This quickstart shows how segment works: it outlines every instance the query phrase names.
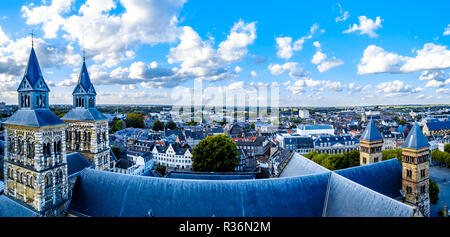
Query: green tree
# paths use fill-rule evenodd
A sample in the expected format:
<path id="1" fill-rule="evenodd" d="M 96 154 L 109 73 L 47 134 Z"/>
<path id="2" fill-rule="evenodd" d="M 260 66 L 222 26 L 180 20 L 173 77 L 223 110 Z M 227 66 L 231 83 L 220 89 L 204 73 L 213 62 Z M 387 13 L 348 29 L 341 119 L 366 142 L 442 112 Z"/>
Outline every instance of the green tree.
<path id="1" fill-rule="evenodd" d="M 144 118 L 142 114 L 133 113 L 129 113 L 128 115 L 127 113 L 127 117 L 125 121 L 126 125 L 126 127 L 140 128 L 144 128 Z"/>
<path id="2" fill-rule="evenodd" d="M 124 121 L 117 119 L 118 120 L 114 120 L 110 130 L 110 133 L 114 133 L 125 128 L 126 128 L 126 123 Z"/>
<path id="3" fill-rule="evenodd" d="M 166 128 L 171 129 L 172 130 L 177 128 L 177 126 L 175 122 L 171 121 L 170 121 L 166 124 Z"/>
<path id="4" fill-rule="evenodd" d="M 439 199 L 439 193 L 440 191 L 438 186 L 437 183 L 430 178 L 429 181 L 429 187 L 430 203 L 433 204 L 437 204 L 437 202 Z"/>
<path id="5" fill-rule="evenodd" d="M 235 142 L 227 136 L 223 134 L 217 134 L 219 135 L 210 136 L 200 141 L 198 145 L 193 149 L 192 160 L 193 160 L 192 169 L 193 171 L 214 172 L 227 172 L 234 171 L 235 167 L 238 165 L 238 161 L 237 157 L 239 156 Z"/>
<path id="6" fill-rule="evenodd" d="M 448 153 L 450 153 L 450 143 L 448 143 L 444 145 L 444 151 Z"/>
<path id="7" fill-rule="evenodd" d="M 160 131 L 164 129 L 164 123 L 158 120 L 156 120 L 153 124 L 152 130 L 156 131 Z"/>
<path id="8" fill-rule="evenodd" d="M 405 125 L 406 123 L 406 121 L 402 119 L 402 121 L 401 119 L 398 123 L 398 125 Z"/>
<path id="9" fill-rule="evenodd" d="M 188 126 L 196 126 L 197 124 L 198 123 L 193 120 L 190 121 L 185 124 Z"/>
<path id="10" fill-rule="evenodd" d="M 165 175 L 166 171 L 166 166 L 160 165 L 158 165 L 155 170 L 161 175 Z"/>
<path id="11" fill-rule="evenodd" d="M 389 149 L 387 150 L 383 150 L 382 153 L 382 160 L 388 160 L 393 158 L 397 158 L 400 162 L 401 164 L 402 160 L 402 150 L 400 149 Z"/>
<path id="12" fill-rule="evenodd" d="M 253 121 L 250 126 L 252 128 L 250 129 L 255 129 L 255 125 Z"/>

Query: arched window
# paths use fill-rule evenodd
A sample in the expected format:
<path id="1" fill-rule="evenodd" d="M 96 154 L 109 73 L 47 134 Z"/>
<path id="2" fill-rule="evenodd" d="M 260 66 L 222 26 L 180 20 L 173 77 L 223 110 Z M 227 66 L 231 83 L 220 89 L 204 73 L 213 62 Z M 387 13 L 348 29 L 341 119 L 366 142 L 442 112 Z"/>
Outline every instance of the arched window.
<path id="1" fill-rule="evenodd" d="M 51 187 L 52 185 L 52 177 L 51 173 L 48 173 L 45 177 L 45 188 Z"/>
<path id="2" fill-rule="evenodd" d="M 92 108 L 94 107 L 94 100 L 95 99 L 91 98 L 89 100 L 89 107 Z"/>

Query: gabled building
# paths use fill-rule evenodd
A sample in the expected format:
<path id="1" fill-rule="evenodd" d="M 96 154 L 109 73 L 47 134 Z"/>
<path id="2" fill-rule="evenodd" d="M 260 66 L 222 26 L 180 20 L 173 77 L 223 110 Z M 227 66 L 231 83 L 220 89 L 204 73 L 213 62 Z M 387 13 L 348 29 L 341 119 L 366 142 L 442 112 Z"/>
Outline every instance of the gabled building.
<path id="1" fill-rule="evenodd" d="M 337 136 L 330 136 L 324 135 L 326 136 L 320 136 L 314 140 L 314 150 L 318 152 L 318 153 L 337 154 L 341 154 L 345 152 L 348 152 L 359 149 L 359 140 L 349 135 Z"/>
<path id="2" fill-rule="evenodd" d="M 154 146 L 152 151 L 153 157 L 155 164 L 160 165 L 166 166 L 169 168 L 173 168 L 190 170 L 192 167 L 192 150 L 189 148 L 185 148 L 176 143 L 169 143 L 171 144 L 166 144 L 162 146 Z"/>
<path id="3" fill-rule="evenodd" d="M 100 112 L 96 109 L 96 92 L 89 76 L 86 65 L 84 58 L 78 81 L 72 94 L 73 96 L 73 108 L 61 119 L 68 124 L 66 131 L 66 141 L 67 153 L 78 152 L 88 159 L 94 165 L 96 169 L 103 170 L 112 170 L 114 166 L 113 162 L 110 158 L 109 148 L 108 119 Z"/>
<path id="4" fill-rule="evenodd" d="M 442 136 L 449 135 L 450 133 L 450 121 L 435 121 L 431 122 L 426 122 L 423 128 L 423 133 L 428 136 L 433 135 L 444 135 Z"/>

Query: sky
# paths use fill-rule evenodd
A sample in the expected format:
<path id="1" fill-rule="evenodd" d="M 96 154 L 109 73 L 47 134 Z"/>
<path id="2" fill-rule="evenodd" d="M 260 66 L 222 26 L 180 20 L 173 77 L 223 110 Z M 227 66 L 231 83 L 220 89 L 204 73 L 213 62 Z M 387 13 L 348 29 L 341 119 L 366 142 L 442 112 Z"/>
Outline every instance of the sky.
<path id="1" fill-rule="evenodd" d="M 231 101 L 248 105 L 269 103 L 284 106 L 339 106 L 405 104 L 448 104 L 450 100 L 450 32 L 449 1 L 439 0 L 430 2 L 416 1 L 378 1 L 370 3 L 366 1 L 255 1 L 121 0 L 50 0 L 34 1 L 2 0 L 0 4 L 0 101 L 17 105 L 17 87 L 22 79 L 31 47 L 31 32 L 34 31 L 34 46 L 46 81 L 50 88 L 50 104 L 72 104 L 72 92 L 77 81 L 84 53 L 92 82 L 96 88 L 98 104 L 178 104 L 199 103 L 217 105 Z"/>

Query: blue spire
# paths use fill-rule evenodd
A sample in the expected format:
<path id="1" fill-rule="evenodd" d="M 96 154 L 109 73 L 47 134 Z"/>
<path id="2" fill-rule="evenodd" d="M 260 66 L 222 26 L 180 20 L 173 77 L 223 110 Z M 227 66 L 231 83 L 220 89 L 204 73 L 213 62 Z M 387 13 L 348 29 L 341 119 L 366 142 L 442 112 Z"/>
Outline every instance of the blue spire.
<path id="1" fill-rule="evenodd" d="M 416 121 L 414 125 L 408 135 L 402 147 L 415 149 L 419 149 L 423 148 L 428 147 L 430 146 L 420 127 Z"/>
<path id="2" fill-rule="evenodd" d="M 371 141 L 381 140 L 383 139 L 373 120 L 371 118 L 370 120 L 360 139 L 360 140 Z"/>
<path id="3" fill-rule="evenodd" d="M 77 89 L 79 84 L 82 87 L 87 94 L 91 94 L 91 93 L 96 95 L 96 93 L 92 83 L 91 82 L 89 74 L 87 70 L 86 64 L 84 60 L 83 59 L 83 63 L 82 68 L 80 73 L 78 82 L 74 92 L 74 94 Z M 91 92 L 88 91 L 91 90 Z M 92 91 L 91 89 L 92 87 Z"/>
<path id="4" fill-rule="evenodd" d="M 41 78 L 44 82 L 42 73 L 39 64 L 34 48 L 32 47 L 28 62 L 24 76 L 23 80 L 27 80 L 32 88 L 34 90 L 38 89 L 39 90 L 49 91 L 47 86 L 37 86 L 38 83 Z M 18 90 L 19 92 L 21 89 L 25 89 L 20 86 Z"/>

